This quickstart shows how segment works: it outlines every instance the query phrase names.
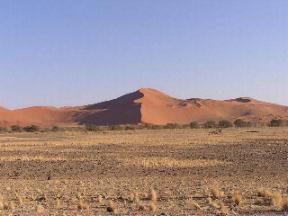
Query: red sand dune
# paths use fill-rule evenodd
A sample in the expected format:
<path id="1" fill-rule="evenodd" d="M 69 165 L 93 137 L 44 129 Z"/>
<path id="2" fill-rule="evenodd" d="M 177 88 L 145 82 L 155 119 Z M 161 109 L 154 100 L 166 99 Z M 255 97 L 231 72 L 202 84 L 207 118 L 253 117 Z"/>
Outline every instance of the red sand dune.
<path id="1" fill-rule="evenodd" d="M 172 123 L 186 124 L 195 121 L 202 123 L 209 120 L 228 120 L 233 121 L 238 118 L 251 121 L 251 122 L 264 123 L 268 122 L 274 118 L 288 119 L 288 107 L 259 101 L 251 98 L 240 98 L 222 101 L 206 99 L 191 99 L 185 100 L 174 98 L 154 89 L 145 88 L 110 101 L 79 107 L 62 108 L 46 107 L 36 107 L 14 110 L 8 110 L 0 107 L 0 124 L 7 126 L 14 124 L 25 125 L 34 124 L 42 126 L 63 125 L 69 126 L 79 124 L 94 124 L 101 125 L 124 124 L 132 124 L 145 123 L 161 125 Z"/>

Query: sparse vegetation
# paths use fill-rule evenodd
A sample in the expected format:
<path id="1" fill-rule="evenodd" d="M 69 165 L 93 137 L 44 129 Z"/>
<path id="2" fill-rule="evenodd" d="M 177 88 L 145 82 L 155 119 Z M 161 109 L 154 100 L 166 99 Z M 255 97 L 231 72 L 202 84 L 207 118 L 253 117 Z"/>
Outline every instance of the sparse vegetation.
<path id="1" fill-rule="evenodd" d="M 272 119 L 269 125 L 271 127 L 281 127 L 288 126 L 288 121 L 280 119 Z"/>
<path id="2" fill-rule="evenodd" d="M 53 126 L 51 129 L 52 132 L 57 132 L 62 131 L 65 129 L 58 127 L 60 126 Z"/>
<path id="3" fill-rule="evenodd" d="M 8 131 L 6 127 L 0 127 L 0 133 L 3 132 L 7 132 Z"/>
<path id="4" fill-rule="evenodd" d="M 180 128 L 180 125 L 179 125 L 175 123 L 169 123 L 165 125 L 164 128 L 165 129 L 173 129 Z"/>
<path id="5" fill-rule="evenodd" d="M 96 125 L 94 125 L 88 124 L 90 125 L 85 125 L 85 130 L 88 131 L 100 131 L 100 127 Z"/>
<path id="6" fill-rule="evenodd" d="M 1 191 L 0 202 L 1 213 L 7 215 L 15 213 L 33 215 L 58 214 L 65 215 L 89 215 L 93 214 L 110 215 L 161 215 L 161 213 L 168 215 L 225 215 L 257 212 L 264 215 L 284 214 L 288 210 L 287 183 L 285 174 L 280 174 L 274 179 L 275 173 L 286 173 L 286 167 L 280 165 L 287 163 L 281 152 L 287 152 L 287 128 L 257 128 L 257 133 L 247 133 L 247 129 L 229 129 L 216 136 L 207 136 L 212 130 L 203 129 L 195 130 L 186 129 L 176 130 L 141 130 L 143 125 L 133 132 L 122 130 L 112 131 L 107 129 L 99 133 L 86 133 L 82 130 L 67 130 L 62 133 L 54 133 L 50 130 L 44 133 L 3 133 L 0 137 L 0 161 L 2 165 L 0 171 L 0 187 Z M 260 174 L 269 178 L 258 178 Z M 264 188 L 257 191 L 258 186 Z"/>
<path id="7" fill-rule="evenodd" d="M 198 122 L 194 121 L 189 124 L 191 125 L 189 125 L 191 129 L 195 129 L 199 128 L 199 126 Z"/>
<path id="8" fill-rule="evenodd" d="M 230 121 L 226 120 L 222 120 L 218 122 L 218 127 L 223 128 L 228 128 L 233 127 L 233 125 Z"/>
<path id="9" fill-rule="evenodd" d="M 241 119 L 238 119 L 234 121 L 234 126 L 237 128 L 251 127 L 251 123 L 247 121 L 245 121 Z"/>
<path id="10" fill-rule="evenodd" d="M 204 124 L 204 128 L 216 128 L 217 126 L 216 122 L 214 121 L 208 121 Z"/>
<path id="11" fill-rule="evenodd" d="M 28 125 L 30 126 L 23 127 L 23 131 L 28 132 L 36 132 L 40 130 L 39 126 L 35 125 Z"/>
<path id="12" fill-rule="evenodd" d="M 22 128 L 18 125 L 12 125 L 11 127 L 11 131 L 14 132 L 21 132 L 22 130 Z"/>

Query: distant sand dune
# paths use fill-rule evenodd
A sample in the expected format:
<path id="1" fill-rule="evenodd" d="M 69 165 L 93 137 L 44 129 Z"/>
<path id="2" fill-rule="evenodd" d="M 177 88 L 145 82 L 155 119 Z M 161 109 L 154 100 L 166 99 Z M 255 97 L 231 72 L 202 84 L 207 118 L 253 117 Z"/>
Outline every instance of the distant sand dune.
<path id="1" fill-rule="evenodd" d="M 288 107 L 260 101 L 251 98 L 245 97 L 221 101 L 217 100 L 193 98 L 185 100 L 174 98 L 157 90 L 148 88 L 144 88 L 112 100 L 100 103 L 78 107 L 57 108 L 53 107 L 33 107 L 14 110 L 10 110 L 0 107 L 0 124 L 6 126 L 17 124 L 21 125 L 36 124 L 42 126 L 63 125 L 70 126 L 80 124 L 113 125 L 114 124 L 133 124 L 144 123 L 162 125 L 169 123 L 173 123 L 186 124 L 195 121 L 202 123 L 209 120 L 213 120 L 218 121 L 223 119 L 232 121 L 238 118 L 255 122 L 267 122 L 274 118 L 281 118 L 288 119 Z"/>

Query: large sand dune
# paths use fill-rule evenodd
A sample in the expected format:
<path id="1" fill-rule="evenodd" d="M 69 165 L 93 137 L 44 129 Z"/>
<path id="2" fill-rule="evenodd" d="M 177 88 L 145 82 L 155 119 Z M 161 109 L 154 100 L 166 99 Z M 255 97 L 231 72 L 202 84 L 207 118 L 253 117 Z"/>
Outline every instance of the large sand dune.
<path id="1" fill-rule="evenodd" d="M 232 121 L 239 118 L 253 122 L 265 123 L 274 118 L 288 119 L 288 107 L 270 103 L 258 101 L 251 98 L 240 98 L 222 101 L 216 100 L 195 98 L 186 100 L 174 98 L 159 91 L 154 89 L 145 88 L 109 101 L 95 104 L 78 107 L 63 108 L 45 107 L 35 107 L 13 110 L 9 110 L 0 107 L 0 124 L 7 126 L 14 124 L 24 125 L 35 124 L 43 126 L 60 125 L 91 124 L 103 125 L 120 124 L 133 124 L 144 123 L 162 125 L 169 123 L 174 123 L 185 124 L 194 121 L 201 123 L 210 120 L 228 120 Z"/>

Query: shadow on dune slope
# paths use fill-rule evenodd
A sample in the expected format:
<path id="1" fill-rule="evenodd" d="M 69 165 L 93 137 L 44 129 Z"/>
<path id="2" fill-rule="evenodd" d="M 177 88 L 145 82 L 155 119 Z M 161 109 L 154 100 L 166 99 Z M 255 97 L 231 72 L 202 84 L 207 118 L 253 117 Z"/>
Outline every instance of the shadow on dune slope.
<path id="1" fill-rule="evenodd" d="M 81 112 L 76 114 L 75 118 L 78 123 L 83 124 L 108 125 L 125 124 L 136 124 L 141 122 L 141 103 L 134 102 L 144 96 L 140 91 L 137 91 L 132 93 L 122 96 L 113 100 L 91 105 L 86 106 L 82 108 Z"/>

